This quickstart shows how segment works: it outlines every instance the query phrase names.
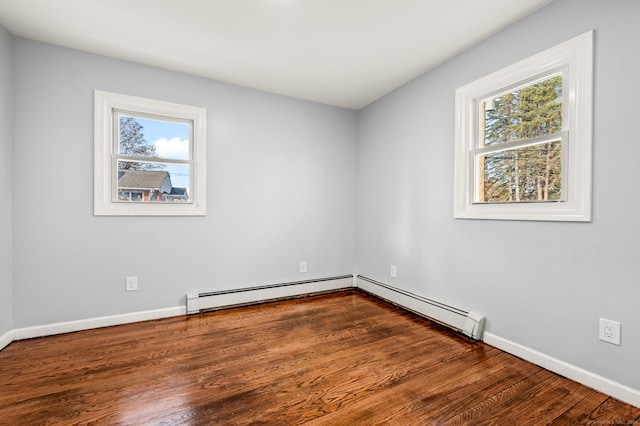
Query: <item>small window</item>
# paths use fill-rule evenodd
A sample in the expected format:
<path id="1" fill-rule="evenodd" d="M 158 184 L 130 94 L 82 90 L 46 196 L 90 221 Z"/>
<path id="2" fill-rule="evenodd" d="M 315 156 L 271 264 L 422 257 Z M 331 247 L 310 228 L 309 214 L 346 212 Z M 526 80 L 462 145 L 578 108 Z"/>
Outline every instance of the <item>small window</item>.
<path id="1" fill-rule="evenodd" d="M 456 218 L 590 221 L 591 217 L 592 84 L 593 56 L 593 33 L 585 34 L 456 90 L 456 157 L 454 214 Z"/>
<path id="2" fill-rule="evenodd" d="M 200 108 L 110 93 L 95 91 L 95 186 L 94 215 L 205 215 L 205 110 Z"/>
<path id="3" fill-rule="evenodd" d="M 562 201 L 562 142 L 566 135 L 562 128 L 562 73 L 556 73 L 544 77 L 541 81 L 529 82 L 522 86 L 491 97 L 480 102 L 481 133 L 478 146 L 474 151 L 476 162 L 476 203 L 503 203 L 557 201 Z"/>

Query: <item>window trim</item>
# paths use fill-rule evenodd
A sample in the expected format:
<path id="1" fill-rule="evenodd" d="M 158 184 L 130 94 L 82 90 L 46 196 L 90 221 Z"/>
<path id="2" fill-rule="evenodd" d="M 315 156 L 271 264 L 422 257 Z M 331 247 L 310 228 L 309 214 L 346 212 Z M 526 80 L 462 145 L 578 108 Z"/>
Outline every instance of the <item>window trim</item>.
<path id="1" fill-rule="evenodd" d="M 162 101 L 95 90 L 94 95 L 94 216 L 206 216 L 206 110 L 203 108 Z M 117 181 L 114 168 L 114 159 L 117 153 L 114 152 L 114 116 L 121 111 L 185 120 L 192 122 L 192 156 L 193 166 L 190 193 L 191 201 L 187 203 L 140 203 L 116 202 L 112 200 L 113 192 L 117 193 Z"/>
<path id="2" fill-rule="evenodd" d="M 491 219 L 557 221 L 591 221 L 593 120 L 593 30 L 581 35 L 461 87 L 455 91 L 455 164 L 454 187 L 454 218 L 467 219 Z M 478 151 L 479 125 L 479 103 L 495 94 L 559 70 L 563 70 L 563 114 L 563 130 L 567 136 L 563 141 L 563 201 L 504 203 L 475 203 L 476 178 L 475 173 L 475 155 Z"/>

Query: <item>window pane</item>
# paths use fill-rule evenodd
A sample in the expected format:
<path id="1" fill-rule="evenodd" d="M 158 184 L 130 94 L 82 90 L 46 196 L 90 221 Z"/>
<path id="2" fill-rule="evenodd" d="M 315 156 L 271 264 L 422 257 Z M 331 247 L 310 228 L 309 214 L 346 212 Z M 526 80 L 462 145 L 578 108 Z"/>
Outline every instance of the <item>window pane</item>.
<path id="1" fill-rule="evenodd" d="M 188 160 L 190 156 L 190 142 L 191 126 L 187 123 L 135 117 L 123 114 L 117 114 L 118 124 L 118 153 L 122 155 L 128 155 L 148 157 L 157 157 L 169 159 Z"/>
<path id="2" fill-rule="evenodd" d="M 478 156 L 478 168 L 479 172 L 477 202 L 513 202 L 536 201 L 557 201 L 561 199 L 561 154 L 562 144 L 561 140 L 548 142 L 495 152 Z"/>
<path id="3" fill-rule="evenodd" d="M 481 141 L 484 146 L 488 146 L 537 137 L 558 132 L 562 130 L 562 75 L 556 75 L 544 80 L 536 82 L 524 87 L 504 93 L 483 102 L 484 116 L 484 136 Z"/>
<path id="4" fill-rule="evenodd" d="M 133 191 L 121 191 L 119 192 L 118 193 L 118 200 L 121 201 L 143 201 L 143 192 Z"/>
<path id="5" fill-rule="evenodd" d="M 190 202 L 191 166 L 182 164 L 118 161 L 118 192 L 117 201 L 174 202 Z"/>

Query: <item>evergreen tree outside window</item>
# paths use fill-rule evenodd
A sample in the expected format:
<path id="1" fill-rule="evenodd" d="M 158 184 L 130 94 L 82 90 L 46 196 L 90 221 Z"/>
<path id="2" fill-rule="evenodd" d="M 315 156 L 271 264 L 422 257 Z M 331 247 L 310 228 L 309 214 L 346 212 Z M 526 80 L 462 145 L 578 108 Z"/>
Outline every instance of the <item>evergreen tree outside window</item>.
<path id="1" fill-rule="evenodd" d="M 480 103 L 481 118 L 484 122 L 477 156 L 478 190 L 475 202 L 493 202 L 562 201 L 562 141 L 563 137 L 562 126 L 562 74 L 558 74 L 485 100 Z"/>
<path id="2" fill-rule="evenodd" d="M 454 218 L 493 219 L 591 221 L 591 181 L 593 62 L 593 33 L 589 32 L 458 89 L 456 93 L 456 124 Z"/>

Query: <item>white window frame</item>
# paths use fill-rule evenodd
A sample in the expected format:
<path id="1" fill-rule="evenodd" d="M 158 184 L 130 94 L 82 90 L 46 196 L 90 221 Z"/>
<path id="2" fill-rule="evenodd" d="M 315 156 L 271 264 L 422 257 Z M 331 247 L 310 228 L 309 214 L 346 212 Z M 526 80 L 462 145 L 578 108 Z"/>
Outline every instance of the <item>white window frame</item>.
<path id="1" fill-rule="evenodd" d="M 491 219 L 557 221 L 591 221 L 593 120 L 593 31 L 588 32 L 461 87 L 456 90 L 454 204 L 454 217 L 462 219 Z M 480 151 L 481 124 L 480 104 L 495 95 L 536 80 L 557 71 L 562 71 L 563 79 L 562 170 L 562 196 L 560 201 L 485 203 L 476 202 L 476 156 Z"/>
<path id="2" fill-rule="evenodd" d="M 203 108 L 96 90 L 94 94 L 94 215 L 99 216 L 206 216 L 206 110 Z M 180 203 L 132 202 L 121 202 L 113 201 L 113 194 L 117 192 L 117 177 L 115 131 L 114 120 L 118 111 L 126 111 L 135 114 L 158 116 L 193 122 L 191 144 L 192 154 L 190 198 L 189 202 Z"/>

